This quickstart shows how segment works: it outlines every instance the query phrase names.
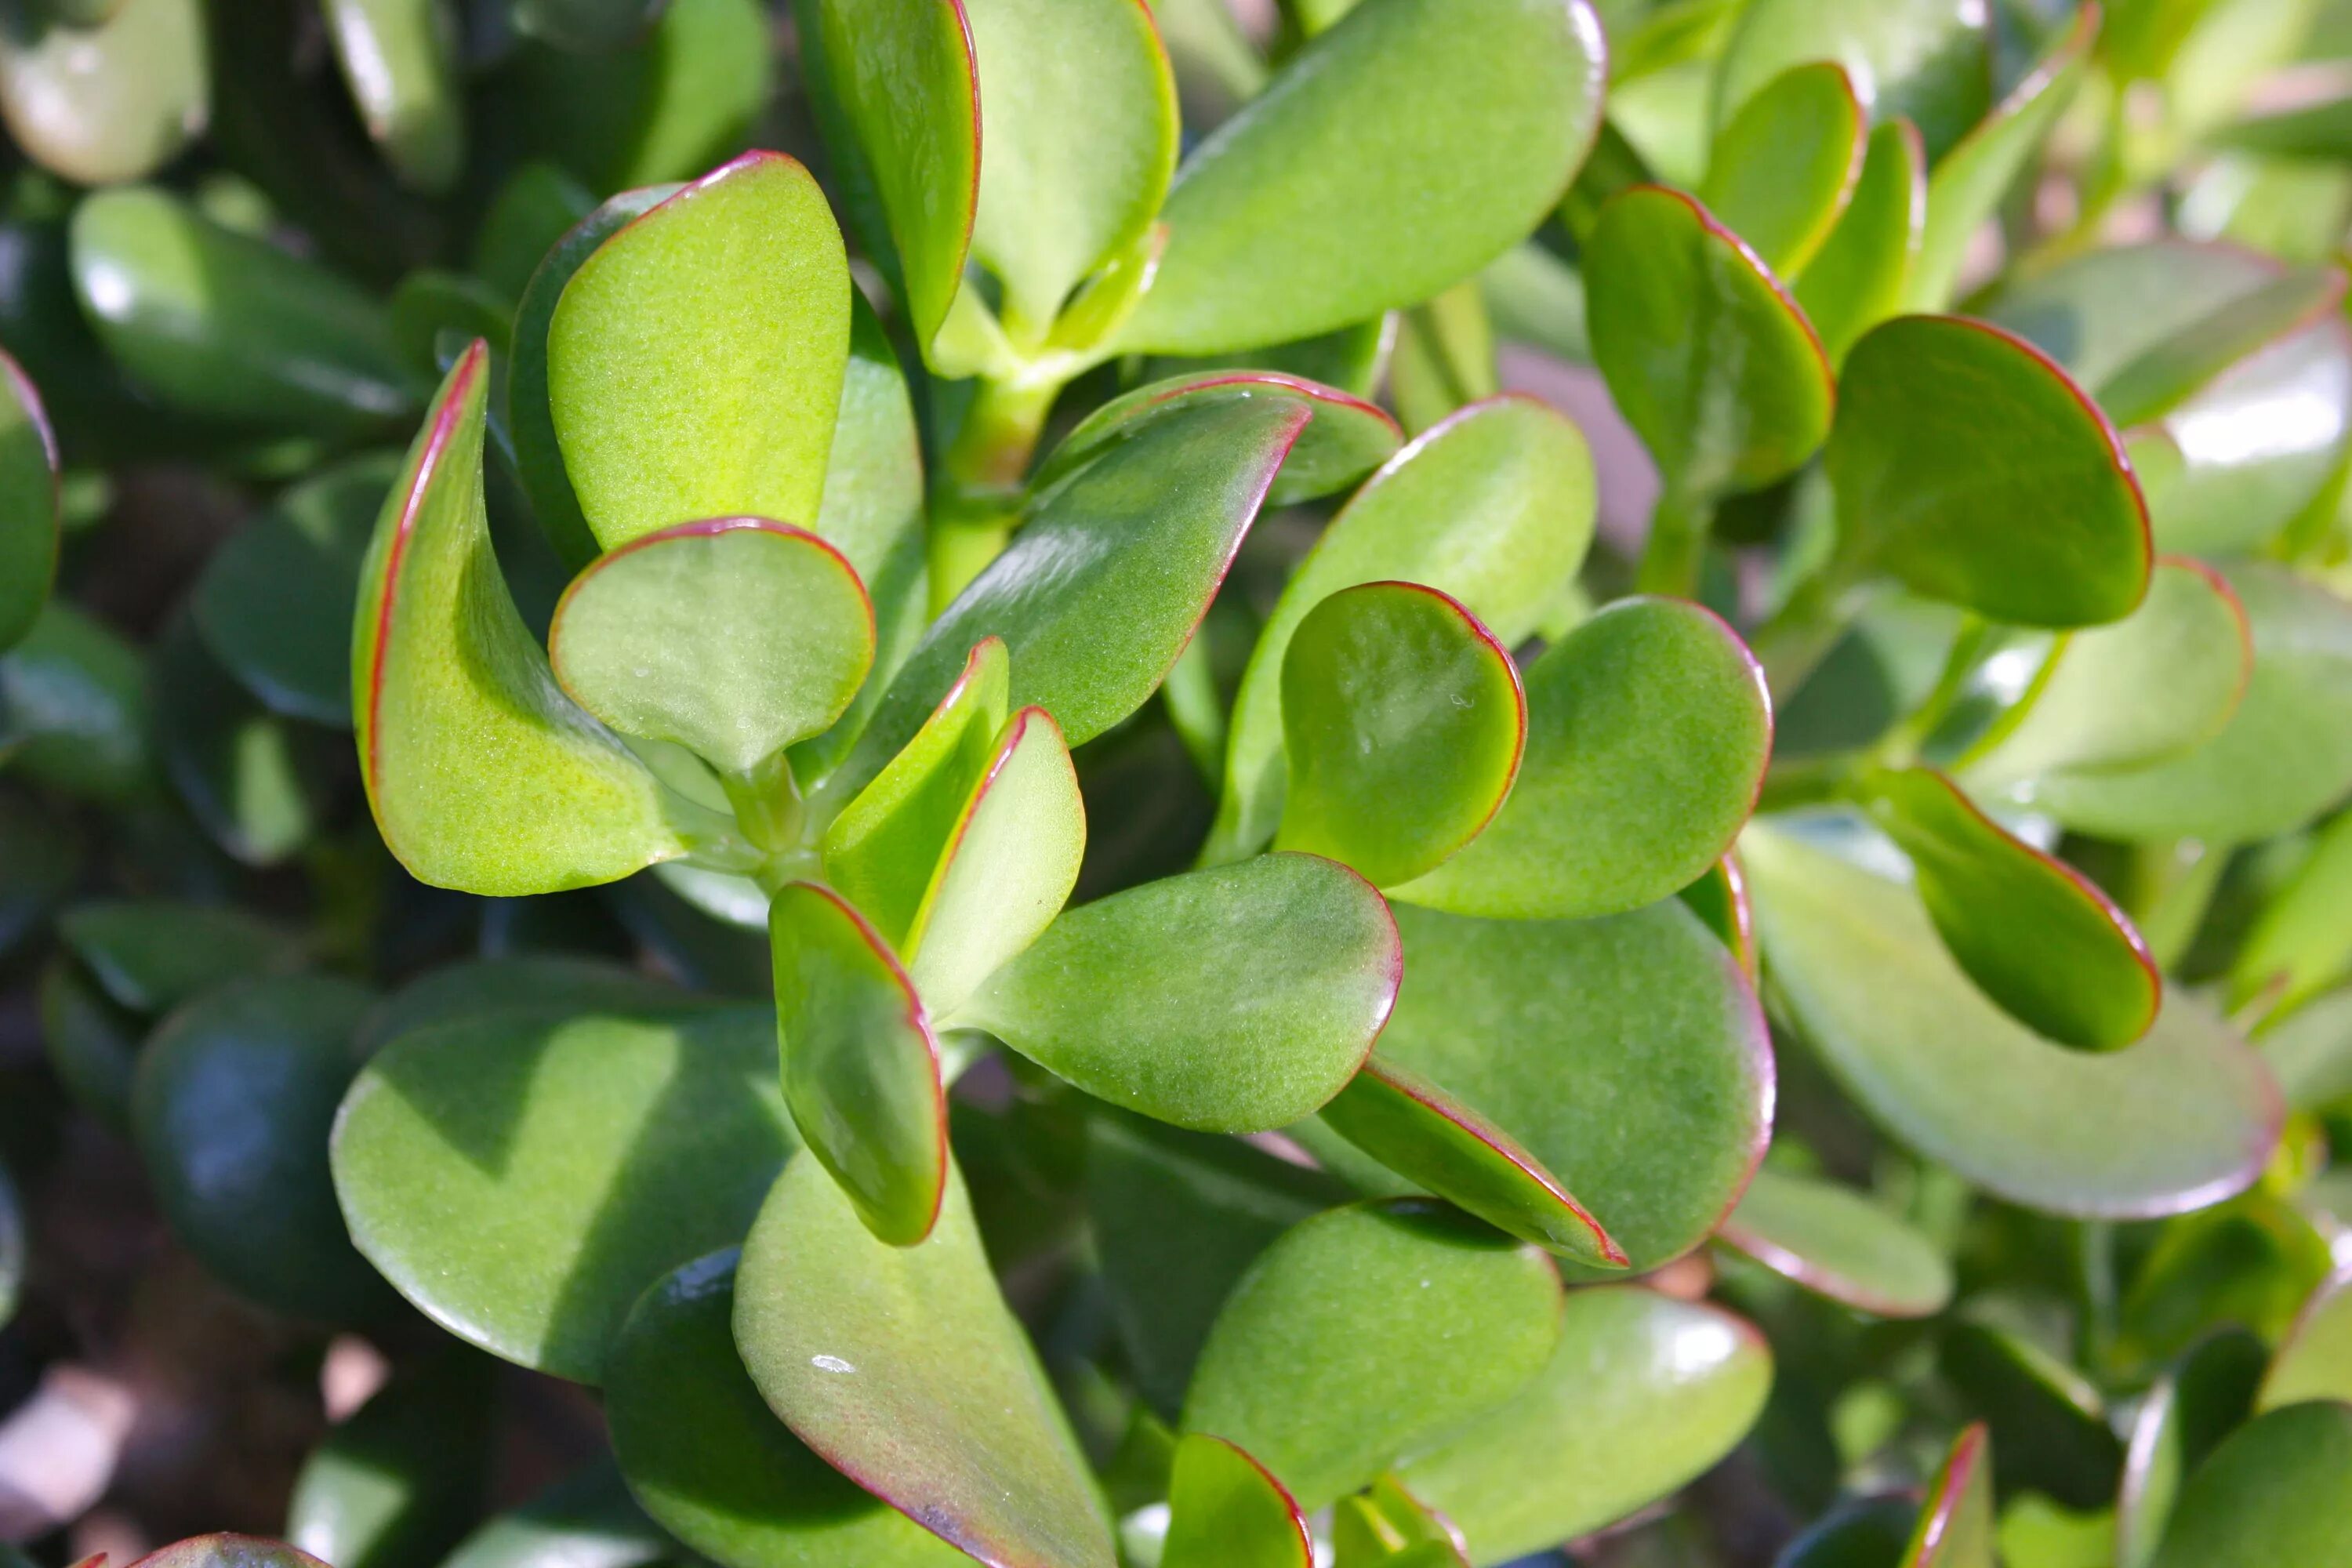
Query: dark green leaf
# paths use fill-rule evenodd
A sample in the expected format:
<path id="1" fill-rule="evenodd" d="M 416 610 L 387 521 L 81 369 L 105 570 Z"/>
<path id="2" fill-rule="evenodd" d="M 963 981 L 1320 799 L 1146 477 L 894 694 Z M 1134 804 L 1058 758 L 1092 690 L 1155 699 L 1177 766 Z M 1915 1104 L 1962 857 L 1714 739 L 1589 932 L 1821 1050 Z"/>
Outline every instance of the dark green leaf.
<path id="1" fill-rule="evenodd" d="M 14 359 L 0 352 L 0 386 L 7 395 L 0 400 L 0 652 L 16 644 L 31 629 L 54 579 L 58 544 L 58 458 L 56 442 L 37 389 Z"/>

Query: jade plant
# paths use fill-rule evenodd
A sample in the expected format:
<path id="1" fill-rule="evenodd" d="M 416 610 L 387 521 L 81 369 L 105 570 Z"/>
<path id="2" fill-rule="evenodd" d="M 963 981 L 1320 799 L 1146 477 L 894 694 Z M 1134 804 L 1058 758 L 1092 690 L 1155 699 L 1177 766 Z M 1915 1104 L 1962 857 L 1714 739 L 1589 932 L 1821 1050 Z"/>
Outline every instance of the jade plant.
<path id="1" fill-rule="evenodd" d="M 0 1529 L 44 1564 L 165 1542 L 141 1568 L 1498 1568 L 1502 1563 L 1805 1568 L 2352 1568 L 2352 11 L 2316 0 L 18 0 L 0 12 Z M 276 1423 L 209 1410 L 156 1367 L 206 1364 Z M 72 1411 L 94 1372 L 135 1409 L 106 1434 Z M 233 1445 L 293 1425 L 283 1463 Z"/>

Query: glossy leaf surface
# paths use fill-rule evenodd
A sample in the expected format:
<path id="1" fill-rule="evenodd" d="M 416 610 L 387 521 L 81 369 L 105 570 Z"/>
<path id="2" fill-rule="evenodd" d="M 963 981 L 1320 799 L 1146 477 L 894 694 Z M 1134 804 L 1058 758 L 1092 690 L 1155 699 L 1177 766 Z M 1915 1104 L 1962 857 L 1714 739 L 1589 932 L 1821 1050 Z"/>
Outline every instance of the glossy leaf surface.
<path id="1" fill-rule="evenodd" d="M 1717 68 L 1716 113 L 1718 124 L 1727 121 L 1787 68 L 1811 60 L 1835 60 L 1844 66 L 1874 120 L 1907 116 L 1924 130 L 1931 154 L 1939 156 L 1985 111 L 1990 67 L 1986 14 L 1965 0 L 1768 0 L 1746 8 Z"/>
<path id="2" fill-rule="evenodd" d="M 1995 1520 L 1989 1434 L 1982 1426 L 1963 1429 L 1932 1479 L 1919 1516 L 1901 1560 L 1901 1568 L 1994 1568 Z"/>
<path id="3" fill-rule="evenodd" d="M 1423 584 L 1457 599 L 1507 647 L 1534 632 L 1544 607 L 1581 563 L 1591 541 L 1595 500 L 1591 454 L 1577 426 L 1533 399 L 1507 397 L 1475 405 L 1421 437 L 1381 468 L 1339 513 L 1284 589 L 1251 656 L 1234 707 L 1219 816 L 1205 858 L 1228 858 L 1255 850 L 1271 839 L 1281 812 L 1285 783 L 1281 677 L 1289 641 L 1307 614 L 1331 593 L 1385 579 Z"/>
<path id="4" fill-rule="evenodd" d="M 430 194 L 446 193 L 463 171 L 466 127 L 455 29 L 429 0 L 330 0 L 324 10 L 339 65 L 370 135 L 405 184 Z"/>
<path id="5" fill-rule="evenodd" d="M 1604 205 L 1584 256 L 1588 321 L 1594 358 L 1618 406 L 1650 452 L 1668 493 L 1696 503 L 1778 480 L 1806 462 L 1829 433 L 1835 395 L 1828 362 L 1811 325 L 1779 281 L 1747 247 L 1692 197 L 1662 186 L 1643 185 L 1622 192 Z"/>
<path id="6" fill-rule="evenodd" d="M 1756 1419 L 1772 1378 L 1772 1357 L 1762 1337 L 1744 1322 L 1711 1304 L 1682 1302 L 1636 1286 L 1571 1290 L 1567 1297 L 1559 1342 L 1543 1371 L 1508 1404 L 1402 1466 L 1398 1478 L 1417 1500 L 1444 1513 L 1462 1532 L 1477 1564 L 1496 1564 L 1609 1524 L 1678 1489 L 1728 1451 Z"/>
<path id="7" fill-rule="evenodd" d="M 336 1189 L 358 1247 L 418 1309 L 459 1337 L 513 1362 L 584 1382 L 598 1378 L 608 1342 L 638 1293 L 680 1262 L 739 1240 L 796 1140 L 777 1084 L 774 1030 L 764 1008 L 712 1011 L 668 1017 L 492 1016 L 408 1034 L 384 1048 L 360 1074 L 337 1121 L 332 1149 Z"/>
<path id="8" fill-rule="evenodd" d="M 215 990 L 175 1015 L 142 1052 L 131 1106 L 138 1147 L 175 1236 L 238 1291 L 278 1310 L 331 1323 L 380 1318 L 390 1302 L 375 1273 L 352 1248 L 338 1210 L 326 1157 L 328 1129 L 358 1063 L 352 1038 L 372 999 L 367 992 L 340 980 L 303 975 L 256 981 Z"/>
<path id="9" fill-rule="evenodd" d="M 1034 1350 L 1000 1296 L 981 1246 L 962 1182 L 951 1168 L 937 1226 L 921 1245 L 897 1249 L 873 1237 L 818 1162 L 803 1157 L 787 1166 L 745 1241 L 734 1306 L 735 1343 L 763 1399 L 830 1465 L 941 1538 L 987 1563 L 1055 1568 L 1110 1568 L 1115 1557 L 1101 1502 Z"/>
<path id="10" fill-rule="evenodd" d="M 791 883 L 774 894 L 769 910 L 785 1100 L 804 1142 L 843 1187 L 873 1233 L 894 1245 L 911 1245 L 930 1232 L 945 1188 L 948 1163 L 946 1101 L 938 1050 L 921 1002 L 888 945 L 837 894 L 812 883 Z"/>
<path id="11" fill-rule="evenodd" d="M 1282 694 L 1290 786 L 1275 847 L 1326 855 L 1352 866 L 1378 886 L 1406 882 L 1443 862 L 1486 826 L 1513 787 L 1527 734 L 1528 710 L 1509 653 L 1459 603 L 1434 590 L 1392 582 L 1348 588 L 1324 600 L 1299 623 L 1285 658 Z"/>
<path id="12" fill-rule="evenodd" d="M 1795 300 L 1814 326 L 1832 363 L 1840 363 L 1861 333 L 1896 312 L 1920 247 L 1926 214 L 1926 156 L 1917 128 L 1897 118 L 1880 124 L 1868 135 L 1864 157 L 1846 206 L 1794 288 Z"/>
<path id="13" fill-rule="evenodd" d="M 1654 1268 L 1699 1244 L 1735 1201 L 1759 1157 L 1770 1119 L 1772 1065 L 1754 999 L 1734 961 L 1688 910 L 1670 901 L 1620 916 L 1584 921 L 1486 921 L 1400 907 L 1407 980 L 1381 1045 L 1381 1058 L 1422 1076 L 1490 1121 L 1528 1151 L 1601 1223 L 1639 1270 Z"/>
<path id="14" fill-rule="evenodd" d="M 488 352 L 478 343 L 453 368 L 381 516 L 364 568 L 352 636 L 352 706 L 368 798 L 386 843 L 419 879 L 489 895 L 547 891 L 612 880 L 681 852 L 654 775 L 563 694 L 496 571 L 482 490 Z"/>
<path id="15" fill-rule="evenodd" d="M 2163 986 L 2158 968 L 2139 933 L 2118 908 L 2080 872 L 2017 838 L 1982 813 L 1944 775 L 1924 768 L 1879 774 L 1872 784 L 1871 815 L 1910 859 L 1919 898 L 1955 961 L 1998 1005 L 2036 1032 L 2062 1044 L 2092 1050 L 2117 1050 L 2141 1037 L 2156 1017 Z"/>
<path id="16" fill-rule="evenodd" d="M 200 0 L 124 0 L 102 24 L 87 30 L 20 12 L 11 16 L 0 42 L 0 106 L 11 140 L 44 168 L 78 184 L 99 185 L 143 177 L 163 165 L 205 126 L 210 108 L 205 20 Z"/>
<path id="17" fill-rule="evenodd" d="M 1402 959 L 1394 923 L 1379 894 L 1351 870 L 1315 856 L 1276 855 L 1152 882 L 1067 911 L 943 1024 L 984 1029 L 1062 1078 L 1110 1102 L 1183 1127 L 1224 1132 L 1269 1130 L 1303 1119 L 1337 1093 L 1364 1060 L 1395 1002 Z"/>
<path id="18" fill-rule="evenodd" d="M 719 768 L 743 773 L 795 742 L 820 733 L 842 713 L 868 673 L 874 656 L 875 613 L 855 572 L 838 552 L 811 533 L 758 518 L 726 518 L 680 524 L 636 538 L 600 557 L 565 591 L 550 632 L 550 662 L 567 692 L 584 708 L 624 734 L 679 743 Z"/>
<path id="19" fill-rule="evenodd" d="M 100 340 L 131 376 L 184 412 L 272 428 L 330 436 L 369 431 L 414 413 L 421 392 L 399 353 L 384 308 L 341 277 L 252 237 L 220 226 L 173 195 L 143 185 L 102 192 L 79 205 L 72 224 L 72 265 L 77 295 Z"/>
<path id="20" fill-rule="evenodd" d="M 2158 559 L 2142 605 L 2120 622 L 2075 633 L 2053 654 L 2054 665 L 2015 722 L 1961 764 L 1972 786 L 2020 784 L 2030 794 L 2033 778 L 2054 772 L 2127 769 L 2160 761 L 2211 739 L 2227 724 L 2245 692 L 2252 664 L 2252 633 L 2245 611 L 2227 580 L 2212 568 L 2183 556 Z"/>
<path id="21" fill-rule="evenodd" d="M 1085 805 L 1067 746 L 1046 710 L 1032 707 L 1014 715 L 998 734 L 993 752 L 954 822 L 904 945 L 911 978 L 926 1006 L 943 1016 L 960 1006 L 981 984 L 1048 928 L 1076 887 L 1086 847 Z"/>
<path id="22" fill-rule="evenodd" d="M 58 545 L 58 451 L 38 393 L 13 358 L 0 355 L 0 651 L 13 646 L 30 630 L 54 579 Z"/>
<path id="23" fill-rule="evenodd" d="M 1212 353 L 1312 336 L 1427 299 L 1485 265 L 1528 234 L 1563 192 L 1596 132 L 1604 50 L 1596 16 L 1579 0 L 1371 0 L 1307 45 L 1184 163 L 1161 215 L 1171 232 L 1156 281 L 1120 336 L 1123 347 L 1152 353 Z M 1418 237 L 1410 247 L 1390 242 L 1402 232 Z"/>
<path id="24" fill-rule="evenodd" d="M 1875 328 L 1856 343 L 1847 361 L 1826 465 L 1837 499 L 1841 551 L 1922 595 L 2019 625 L 2066 626 L 2118 621 L 2140 605 L 2152 566 L 2147 508 L 2113 427 L 2056 364 L 2020 338 L 1962 318 L 1906 317 Z"/>
<path id="25" fill-rule="evenodd" d="M 1271 370 L 1215 370 L 1171 377 L 1108 400 L 1087 415 L 1047 456 L 1030 482 L 1033 490 L 1043 491 L 1132 432 L 1139 421 L 1195 402 L 1267 398 L 1297 400 L 1312 416 L 1289 451 L 1268 495 L 1270 504 L 1289 504 L 1346 489 L 1392 458 L 1403 440 L 1394 419 L 1380 407 L 1334 387 Z"/>
<path id="26" fill-rule="evenodd" d="M 1160 1557 L 1161 1568 L 1307 1568 L 1313 1563 L 1313 1541 L 1305 1517 L 1281 1483 L 1245 1451 L 1223 1438 L 1194 1433 L 1181 1439 L 1175 1449 L 1170 1499 L 1170 1527 Z"/>
<path id="27" fill-rule="evenodd" d="M 1457 913 L 1515 919 L 1565 919 L 1612 913 L 1654 902 L 1694 880 L 1729 847 L 1753 805 L 1771 748 L 1771 716 L 1761 672 L 1744 644 L 1711 612 L 1680 600 L 1638 598 L 1612 605 L 1545 650 L 1527 672 L 1528 737 L 1517 784 L 1486 830 L 1444 865 L 1396 890 L 1401 900 Z"/>
<path id="28" fill-rule="evenodd" d="M 2186 1485 L 2155 1560 L 2156 1568 L 2244 1568 L 2287 1563 L 2331 1568 L 2352 1563 L 2352 1518 L 2341 1505 L 2347 1488 L 2352 1488 L 2352 1407 L 2335 1402 L 2313 1402 L 2270 1412 L 2243 1427 L 2220 1447 Z"/>
<path id="29" fill-rule="evenodd" d="M 1417 1074 L 1381 1060 L 1377 1053 L 1320 1115 L 1327 1126 L 1400 1174 L 1507 1232 L 1587 1265 L 1607 1268 L 1624 1267 L 1626 1256 L 1602 1227 L 1537 1159 L 1493 1123 Z"/>
<path id="30" fill-rule="evenodd" d="M 1717 132 L 1706 178 L 1696 193 L 1720 223 L 1740 237 L 1772 275 L 1790 279 L 1801 274 L 1824 244 L 1853 194 L 1865 156 L 1866 111 L 1843 68 L 1832 60 L 1794 66 L 1765 83 Z"/>
<path id="31" fill-rule="evenodd" d="M 2034 789 L 2034 806 L 2071 827 L 2125 839 L 2191 837 L 2220 843 L 2246 842 L 2291 829 L 2311 819 L 2352 790 L 2352 608 L 2335 594 L 2273 566 L 2244 562 L 2225 573 L 2251 623 L 2254 664 L 2237 710 L 2216 737 L 2187 752 L 2136 770 L 2046 775 Z"/>
<path id="32" fill-rule="evenodd" d="M 1943 1310 L 1954 1291 L 1951 1264 L 1923 1235 L 1871 1198 L 1832 1183 L 1766 1168 L 1758 1173 L 1719 1233 L 1726 1245 L 1832 1300 L 1874 1315 L 1899 1318 L 1926 1317 Z"/>
<path id="33" fill-rule="evenodd" d="M 754 153 L 724 165 L 613 233 L 570 278 L 547 328 L 548 398 L 564 463 L 587 522 L 606 549 L 688 519 L 751 514 L 805 527 L 817 517 L 849 345 L 849 281 L 839 232 L 824 195 L 804 168 L 782 154 Z"/>
<path id="34" fill-rule="evenodd" d="M 604 1392 L 614 1452 L 634 1492 L 669 1533 L 717 1562 L 761 1563 L 766 1568 L 830 1568 L 847 1562 L 877 1568 L 950 1568 L 971 1560 L 903 1515 L 869 1496 L 807 1447 L 763 1403 L 736 1348 L 731 1330 L 739 1258 L 732 1249 L 685 1264 L 652 1286 L 635 1306 L 611 1347 Z"/>
<path id="35" fill-rule="evenodd" d="M 275 712 L 342 729 L 352 725 L 350 657 L 352 622 L 363 558 L 388 490 L 401 474 L 399 458 L 387 455 L 356 458 L 291 488 L 226 542 L 208 562 L 191 604 L 194 623 L 210 651 Z"/>
<path id="36" fill-rule="evenodd" d="M 1561 1287 L 1545 1256 L 1423 1199 L 1389 1204 L 1349 1205 L 1303 1222 L 1270 1247 L 1234 1288 L 1209 1336 L 1184 1405 L 1185 1429 L 1226 1437 L 1260 1460 L 1306 1509 L 1319 1508 L 1362 1484 L 1426 1441 L 1501 1405 L 1538 1373 L 1558 1342 Z"/>
<path id="37" fill-rule="evenodd" d="M 1754 826 L 1742 837 L 1741 857 L 1755 886 L 1758 931 L 1803 1035 L 1871 1116 L 1912 1146 L 2000 1196 L 2047 1212 L 2083 1216 L 2136 1217 L 2168 1214 L 2210 1203 L 2246 1185 L 2271 1153 L 2280 1116 L 2273 1086 L 2252 1053 L 2195 999 L 2175 993 L 2141 1044 L 2130 1051 L 2098 1056 L 2060 1049 L 2011 1019 L 1978 991 L 1946 952 L 1916 894 L 1780 830 Z"/>
<path id="38" fill-rule="evenodd" d="M 250 866 L 280 864 L 311 839 L 325 810 L 333 747 L 331 738 L 306 726 L 298 727 L 268 711 L 212 657 L 185 618 L 175 618 L 155 644 L 150 676 L 156 713 L 154 743 L 165 772 L 196 822 L 228 855 Z"/>
<path id="39" fill-rule="evenodd" d="M 1253 399 L 1180 409 L 1155 420 L 1038 501 L 1013 543 L 932 625 L 876 711 L 874 721 L 844 768 L 841 788 L 865 784 L 912 736 L 961 673 L 972 647 L 988 636 L 1003 637 L 1012 660 L 1012 704 L 1045 706 L 1073 746 L 1093 738 L 1143 704 L 1189 641 L 1307 415 L 1286 401 Z"/>

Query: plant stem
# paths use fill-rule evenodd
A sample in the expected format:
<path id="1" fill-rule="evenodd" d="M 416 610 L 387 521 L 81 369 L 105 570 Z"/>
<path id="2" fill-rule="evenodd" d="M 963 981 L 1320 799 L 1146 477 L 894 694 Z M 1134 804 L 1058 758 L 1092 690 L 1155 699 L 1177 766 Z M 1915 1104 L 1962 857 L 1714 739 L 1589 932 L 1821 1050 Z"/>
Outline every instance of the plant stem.
<path id="1" fill-rule="evenodd" d="M 1670 488 L 1663 491 L 1652 512 L 1648 535 L 1634 584 L 1639 592 L 1688 598 L 1696 596 L 1713 513 L 1712 506 L 1687 502 Z"/>
<path id="2" fill-rule="evenodd" d="M 780 751 L 743 772 L 720 771 L 719 779 L 746 837 L 770 854 L 799 845 L 803 821 L 803 804 L 784 752 Z"/>
<path id="3" fill-rule="evenodd" d="M 1750 647 L 1763 668 L 1776 707 L 1787 701 L 1843 635 L 1866 601 L 1858 589 L 1858 568 L 1835 555 L 1817 572 L 1796 587 L 1783 604 L 1749 639 Z"/>
<path id="4" fill-rule="evenodd" d="M 962 424 L 940 458 L 940 470 L 932 500 L 929 535 L 930 608 L 937 615 L 1003 550 L 1018 517 L 1021 489 L 1050 409 L 1063 384 L 1060 378 L 1048 376 L 1033 381 L 980 380 Z"/>
<path id="5" fill-rule="evenodd" d="M 1937 683 L 1921 705 L 1890 730 L 1877 749 L 1877 760 L 1889 768 L 1907 767 L 1916 761 L 1921 747 L 1941 723 L 1997 637 L 1992 625 L 1980 616 L 1970 613 L 1963 616 Z"/>

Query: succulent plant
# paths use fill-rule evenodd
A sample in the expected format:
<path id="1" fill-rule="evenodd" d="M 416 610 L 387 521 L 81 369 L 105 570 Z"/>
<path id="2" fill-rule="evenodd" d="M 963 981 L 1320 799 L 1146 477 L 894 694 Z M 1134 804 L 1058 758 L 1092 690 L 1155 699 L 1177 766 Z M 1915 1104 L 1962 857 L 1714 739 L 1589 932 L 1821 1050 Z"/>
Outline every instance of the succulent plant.
<path id="1" fill-rule="evenodd" d="M 137 1568 L 1485 1568 L 1507 1563 L 1900 1568 L 2352 1567 L 2352 381 L 2349 12 L 2310 0 L 1286 0 L 1272 16 L 1180 0 L 26 0 L 0 9 L 0 105 L 14 150 L 0 273 L 0 966 L 43 1048 L 0 1057 L 0 1301 L 34 1363 L 146 1364 L 45 1270 L 91 1162 L 127 1139 L 163 1230 L 293 1363 L 373 1355 L 380 1387 L 312 1427 L 298 1473 L 194 1522 L 283 1534 L 194 1536 Z M 552 1423 L 576 1468 L 533 1491 L 499 1455 Z M 54 1558 L 78 1507 L 8 1528 Z"/>

